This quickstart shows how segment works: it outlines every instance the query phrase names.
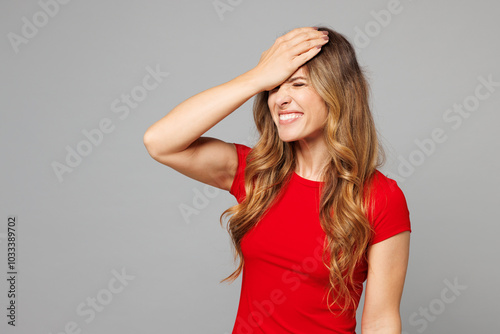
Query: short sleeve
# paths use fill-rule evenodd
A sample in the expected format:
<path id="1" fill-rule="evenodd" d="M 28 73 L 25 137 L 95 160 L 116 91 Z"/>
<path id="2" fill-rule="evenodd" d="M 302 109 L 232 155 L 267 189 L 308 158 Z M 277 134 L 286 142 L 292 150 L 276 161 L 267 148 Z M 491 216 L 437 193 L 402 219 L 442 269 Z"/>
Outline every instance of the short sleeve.
<path id="1" fill-rule="evenodd" d="M 385 176 L 377 170 L 373 182 L 374 186 L 372 190 L 373 201 L 371 205 L 373 205 L 373 210 L 371 214 L 368 214 L 368 218 L 373 227 L 375 232 L 370 245 L 378 243 L 404 231 L 411 231 L 410 216 L 405 196 L 396 181 Z"/>
<path id="2" fill-rule="evenodd" d="M 240 204 L 246 196 L 244 184 L 244 172 L 246 165 L 246 160 L 247 156 L 251 149 L 251 148 L 245 145 L 234 143 L 236 147 L 238 158 L 238 165 L 236 173 L 230 190 L 230 194 L 232 194 L 237 200 Z"/>

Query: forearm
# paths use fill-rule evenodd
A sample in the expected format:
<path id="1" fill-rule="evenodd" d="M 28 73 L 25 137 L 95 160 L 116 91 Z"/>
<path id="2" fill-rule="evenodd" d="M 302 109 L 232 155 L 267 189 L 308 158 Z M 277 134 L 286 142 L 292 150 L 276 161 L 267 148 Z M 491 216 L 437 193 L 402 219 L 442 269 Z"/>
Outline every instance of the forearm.
<path id="1" fill-rule="evenodd" d="M 166 154 L 179 152 L 185 149 L 192 143 L 220 121 L 230 114 L 253 96 L 262 90 L 258 84 L 256 78 L 251 71 L 249 71 L 227 82 L 199 93 L 191 97 L 178 105 L 165 116 L 151 126 L 146 132 L 144 136 L 144 142 L 149 152 L 153 151 L 157 154 Z"/>

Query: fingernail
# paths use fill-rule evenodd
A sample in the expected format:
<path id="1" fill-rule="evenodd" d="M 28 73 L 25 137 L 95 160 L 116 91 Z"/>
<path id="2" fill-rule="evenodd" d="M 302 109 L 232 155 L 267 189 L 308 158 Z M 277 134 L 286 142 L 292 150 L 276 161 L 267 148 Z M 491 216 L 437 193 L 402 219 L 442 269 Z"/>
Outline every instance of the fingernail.
<path id="1" fill-rule="evenodd" d="M 328 35 L 328 31 L 321 31 L 323 34 Z"/>
<path id="2" fill-rule="evenodd" d="M 323 40 L 324 39 L 328 41 L 330 39 L 326 36 L 323 36 Z"/>

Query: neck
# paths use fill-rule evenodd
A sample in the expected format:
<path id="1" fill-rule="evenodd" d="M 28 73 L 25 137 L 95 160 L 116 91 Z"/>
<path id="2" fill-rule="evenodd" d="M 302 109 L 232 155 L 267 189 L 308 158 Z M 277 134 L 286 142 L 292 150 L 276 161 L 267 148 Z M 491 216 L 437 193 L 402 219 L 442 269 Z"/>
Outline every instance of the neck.
<path id="1" fill-rule="evenodd" d="M 300 140 L 295 143 L 296 164 L 295 171 L 300 177 L 315 181 L 321 181 L 321 172 L 329 160 L 329 156 L 327 150 L 325 140 L 306 141 L 308 140 Z"/>

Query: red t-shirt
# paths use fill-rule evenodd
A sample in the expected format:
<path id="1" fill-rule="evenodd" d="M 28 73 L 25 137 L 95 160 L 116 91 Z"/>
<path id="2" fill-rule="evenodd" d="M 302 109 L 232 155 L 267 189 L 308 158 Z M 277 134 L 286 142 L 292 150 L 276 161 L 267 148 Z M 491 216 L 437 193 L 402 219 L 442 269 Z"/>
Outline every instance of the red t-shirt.
<path id="1" fill-rule="evenodd" d="M 322 263 L 323 242 L 326 236 L 321 227 L 319 217 L 320 182 L 303 178 L 294 172 L 285 192 L 281 198 L 242 239 L 241 245 L 244 261 L 240 299 L 233 334 L 255 334 L 259 333 L 272 334 L 290 333 L 297 334 L 330 334 L 334 333 L 351 334 L 355 333 L 356 319 L 348 316 L 335 317 L 328 309 L 325 298 L 329 285 L 329 271 Z M 374 227 L 375 233 L 371 245 L 404 231 L 411 231 L 408 208 L 404 195 L 396 182 L 377 171 L 376 185 L 374 189 L 375 203 L 373 218 L 368 217 Z M 252 149 L 244 145 L 236 144 L 239 165 L 230 192 L 240 203 L 246 196 L 244 185 L 244 170 L 248 153 Z M 365 260 L 356 268 L 355 279 L 361 283 L 366 280 L 368 266 Z M 340 308 L 332 307 L 332 310 L 340 312 Z M 329 302 L 333 301 L 330 295 Z"/>

